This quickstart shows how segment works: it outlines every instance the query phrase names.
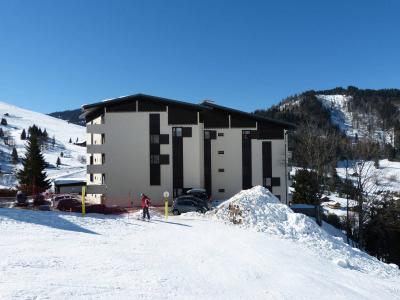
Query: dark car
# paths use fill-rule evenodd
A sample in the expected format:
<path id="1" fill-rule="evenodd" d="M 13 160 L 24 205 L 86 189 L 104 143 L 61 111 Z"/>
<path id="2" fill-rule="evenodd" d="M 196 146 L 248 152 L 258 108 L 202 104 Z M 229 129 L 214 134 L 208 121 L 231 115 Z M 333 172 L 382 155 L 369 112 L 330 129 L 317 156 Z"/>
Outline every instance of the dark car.
<path id="1" fill-rule="evenodd" d="M 21 191 L 18 191 L 16 195 L 16 206 L 28 206 L 28 200 L 26 194 Z"/>
<path id="2" fill-rule="evenodd" d="M 66 198 L 68 199 L 63 199 L 59 201 L 57 205 L 57 209 L 62 211 L 81 212 L 82 208 L 81 202 L 76 199 L 72 198 Z"/>
<path id="3" fill-rule="evenodd" d="M 204 189 L 198 188 L 194 188 L 187 191 L 186 194 L 191 195 L 204 200 L 209 200 L 209 197 L 206 190 Z"/>
<path id="4" fill-rule="evenodd" d="M 205 213 L 208 209 L 207 205 L 204 200 L 193 196 L 188 195 L 190 196 L 181 196 L 175 199 L 172 206 L 172 212 L 174 215 L 178 215 L 182 213 L 190 212 L 194 212 Z"/>

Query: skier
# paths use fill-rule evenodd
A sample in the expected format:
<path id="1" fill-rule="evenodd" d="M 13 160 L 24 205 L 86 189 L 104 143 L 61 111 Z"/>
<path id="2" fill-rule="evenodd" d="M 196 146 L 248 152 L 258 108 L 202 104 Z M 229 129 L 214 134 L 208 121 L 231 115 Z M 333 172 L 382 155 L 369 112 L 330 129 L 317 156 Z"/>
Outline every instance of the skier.
<path id="1" fill-rule="evenodd" d="M 141 193 L 141 203 L 143 211 L 143 214 L 142 219 L 144 220 L 147 215 L 147 219 L 150 220 L 149 207 L 151 203 L 150 198 L 145 195 L 146 194 Z"/>

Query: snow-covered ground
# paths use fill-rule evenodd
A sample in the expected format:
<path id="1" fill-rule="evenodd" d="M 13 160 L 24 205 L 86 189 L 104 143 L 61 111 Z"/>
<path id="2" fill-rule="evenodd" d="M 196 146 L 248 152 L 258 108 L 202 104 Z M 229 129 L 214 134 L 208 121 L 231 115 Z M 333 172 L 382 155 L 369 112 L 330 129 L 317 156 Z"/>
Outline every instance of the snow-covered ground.
<path id="1" fill-rule="evenodd" d="M 334 124 L 338 125 L 341 130 L 348 136 L 352 138 L 372 137 L 375 141 L 387 143 L 394 145 L 394 132 L 392 129 L 388 130 L 383 130 L 380 125 L 379 120 L 373 114 L 365 115 L 350 111 L 349 107 L 351 104 L 352 96 L 342 95 L 315 95 L 321 102 L 331 113 L 331 119 Z M 373 128 L 373 130 L 369 131 L 369 127 Z"/>
<path id="2" fill-rule="evenodd" d="M 54 212 L 37 212 L 14 209 L 0 209 L 0 256 L 0 299 L 7 299 L 400 299 L 400 271 L 344 244 L 340 238 L 335 238 L 319 228 L 311 220 L 292 212 L 264 189 L 257 187 L 221 205 L 216 212 L 203 216 L 192 214 L 171 217 L 167 220 L 155 215 L 150 223 L 138 220 L 139 213 L 116 217 L 93 215 L 82 217 L 80 215 Z M 227 208 L 230 203 L 249 210 L 244 212 L 242 226 L 230 223 Z"/>
<path id="3" fill-rule="evenodd" d="M 6 135 L 13 137 L 19 157 L 23 157 L 25 150 L 25 141 L 19 139 L 23 129 L 27 131 L 29 127 L 35 124 L 44 130 L 46 129 L 50 138 L 55 137 L 56 142 L 54 148 L 50 147 L 44 151 L 45 160 L 53 167 L 48 168 L 46 171 L 50 179 L 65 177 L 85 177 L 86 173 L 85 164 L 83 160 L 86 156 L 86 148 L 69 143 L 70 137 L 74 143 L 78 139 L 79 143 L 85 141 L 85 127 L 80 126 L 43 114 L 24 109 L 2 102 L 0 102 L 0 118 L 6 118 L 8 125 L 4 126 L 0 125 Z M 13 187 L 17 183 L 14 175 L 15 166 L 10 163 L 10 156 L 12 151 L 12 147 L 5 145 L 4 141 L 0 139 L 0 160 L 2 172 L 7 174 L 0 175 L 0 187 Z M 58 168 L 55 167 L 57 159 L 62 151 L 65 157 L 60 157 L 62 165 Z M 19 164 L 15 167 L 20 168 L 22 164 Z"/>

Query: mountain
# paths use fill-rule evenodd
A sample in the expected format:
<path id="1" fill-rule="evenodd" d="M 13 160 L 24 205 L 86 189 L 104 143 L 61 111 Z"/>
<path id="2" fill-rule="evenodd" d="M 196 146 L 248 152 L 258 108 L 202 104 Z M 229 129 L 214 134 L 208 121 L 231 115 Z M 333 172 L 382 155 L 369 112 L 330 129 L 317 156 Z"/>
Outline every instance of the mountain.
<path id="1" fill-rule="evenodd" d="M 50 116 L 67 121 L 70 123 L 76 124 L 78 125 L 85 126 L 85 120 L 79 118 L 79 117 L 82 113 L 81 109 L 75 109 L 73 110 L 68 110 L 55 112 L 48 114 Z"/>
<path id="2" fill-rule="evenodd" d="M 389 144 L 395 147 L 396 140 L 400 130 L 400 89 L 382 89 L 378 90 L 366 89 L 360 89 L 350 86 L 347 88 L 338 87 L 333 89 L 316 91 L 312 90 L 286 98 L 279 103 L 266 110 L 258 110 L 254 113 L 291 122 L 298 125 L 310 121 L 322 128 L 338 130 L 352 140 L 356 140 L 363 137 L 367 137 L 381 144 Z"/>
<path id="3" fill-rule="evenodd" d="M 21 140 L 21 134 L 24 128 L 27 133 L 29 127 L 35 124 L 44 130 L 45 128 L 51 141 L 54 136 L 55 141 L 54 146 L 50 142 L 43 150 L 45 160 L 49 164 L 46 171 L 51 180 L 62 177 L 86 177 L 86 148 L 69 143 L 70 138 L 73 142 L 82 142 L 86 140 L 85 131 L 85 127 L 80 126 L 43 114 L 24 109 L 0 101 L 0 118 L 4 118 L 7 122 L 7 125 L 0 125 L 4 135 L 0 140 L 0 163 L 1 167 L 0 180 L 0 188 L 14 187 L 17 183 L 15 175 L 16 170 L 21 167 L 21 158 L 24 156 L 26 140 Z M 14 144 L 20 159 L 19 164 L 13 165 L 11 162 L 11 155 Z M 58 156 L 60 158 L 61 164 L 57 169 L 56 164 Z M 62 151 L 64 157 L 60 157 Z"/>

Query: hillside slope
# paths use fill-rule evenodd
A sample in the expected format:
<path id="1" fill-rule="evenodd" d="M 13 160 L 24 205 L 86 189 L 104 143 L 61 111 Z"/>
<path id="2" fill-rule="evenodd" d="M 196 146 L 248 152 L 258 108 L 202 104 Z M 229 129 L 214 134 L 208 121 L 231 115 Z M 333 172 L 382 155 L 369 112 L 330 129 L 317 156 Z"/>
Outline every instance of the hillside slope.
<path id="1" fill-rule="evenodd" d="M 2 173 L 0 177 L 0 187 L 14 187 L 16 183 L 15 170 L 21 167 L 21 162 L 15 166 L 11 163 L 11 157 L 12 145 L 15 144 L 19 157 L 22 158 L 24 154 L 26 141 L 20 138 L 23 129 L 28 130 L 29 126 L 35 124 L 43 129 L 46 129 L 50 138 L 55 137 L 56 142 L 54 147 L 50 146 L 44 150 L 44 156 L 46 161 L 49 165 L 46 171 L 50 179 L 73 176 L 74 177 L 84 177 L 86 172 L 85 163 L 86 148 L 69 143 L 70 137 L 74 143 L 77 141 L 82 142 L 86 140 L 85 131 L 85 127 L 80 126 L 43 114 L 24 109 L 0 101 L 0 117 L 6 119 L 8 124 L 7 126 L 0 125 L 5 135 L 11 141 L 11 146 L 7 145 L 4 139 L 0 139 L 0 160 Z M 61 157 L 61 166 L 56 168 L 56 161 L 62 151 L 65 156 Z"/>
<path id="2" fill-rule="evenodd" d="M 79 117 L 82 113 L 81 109 L 76 109 L 72 110 L 68 110 L 55 112 L 48 114 L 49 115 L 53 117 L 67 121 L 70 123 L 79 125 L 84 126 L 85 126 L 85 120 L 80 119 Z"/>
<path id="3" fill-rule="evenodd" d="M 370 90 L 364 90 L 353 87 L 316 91 L 312 90 L 286 98 L 279 103 L 266 110 L 258 110 L 255 113 L 299 124 L 310 121 L 314 122 L 320 127 L 329 129 L 336 128 L 353 140 L 359 138 L 368 137 L 381 144 L 390 144 L 395 147 L 396 137 L 400 129 L 400 90 L 394 89 Z"/>

